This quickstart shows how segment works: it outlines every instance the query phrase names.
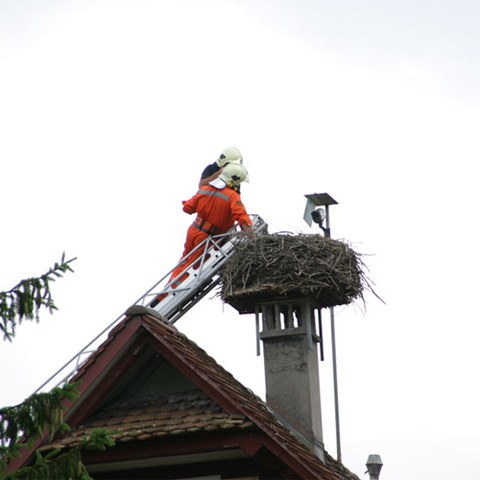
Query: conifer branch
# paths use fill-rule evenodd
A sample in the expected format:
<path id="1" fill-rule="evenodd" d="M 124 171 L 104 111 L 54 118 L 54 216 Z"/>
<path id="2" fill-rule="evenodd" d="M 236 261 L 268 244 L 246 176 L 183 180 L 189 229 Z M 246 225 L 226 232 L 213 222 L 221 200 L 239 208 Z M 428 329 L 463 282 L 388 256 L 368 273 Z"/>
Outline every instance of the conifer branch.
<path id="1" fill-rule="evenodd" d="M 68 430 L 68 426 L 63 422 L 63 415 L 64 407 L 63 402 L 65 399 L 72 400 L 78 396 L 78 389 L 76 384 L 67 384 L 63 386 L 54 388 L 51 392 L 34 394 L 29 397 L 23 402 L 16 406 L 0 408 L 0 455 L 16 456 L 20 448 L 22 439 L 26 439 L 29 445 L 37 438 L 47 432 L 51 437 L 57 430 L 64 431 Z"/>
<path id="2" fill-rule="evenodd" d="M 50 289 L 50 283 L 63 276 L 65 272 L 74 272 L 70 265 L 76 258 L 65 260 L 65 255 L 63 252 L 60 263 L 57 263 L 44 274 L 38 277 L 29 278 L 21 281 L 9 291 L 0 292 L 0 331 L 3 332 L 4 339 L 11 341 L 15 335 L 17 325 L 21 324 L 24 319 L 39 321 L 39 311 L 41 307 L 47 308 L 51 314 L 56 308 Z"/>
<path id="3" fill-rule="evenodd" d="M 6 476 L 1 480 L 42 480 L 46 479 L 83 480 L 92 480 L 85 465 L 81 461 L 81 455 L 79 447 L 66 452 L 61 452 L 60 450 L 56 450 L 43 457 L 37 450 L 35 464 L 31 466 L 20 469 Z"/>
<path id="4" fill-rule="evenodd" d="M 48 393 L 34 394 L 17 406 L 0 408 L 0 480 L 20 480 L 67 479 L 92 480 L 81 460 L 81 450 L 98 450 L 102 451 L 115 444 L 110 432 L 103 429 L 95 429 L 84 436 L 80 445 L 68 450 L 55 449 L 43 455 L 39 451 L 35 452 L 35 463 L 4 476 L 5 470 L 9 462 L 20 454 L 21 448 L 29 447 L 39 438 L 48 433 L 50 441 L 56 433 L 62 433 L 71 429 L 63 420 L 64 407 L 63 403 L 64 399 L 72 400 L 78 397 L 78 389 L 76 384 L 67 384 Z"/>

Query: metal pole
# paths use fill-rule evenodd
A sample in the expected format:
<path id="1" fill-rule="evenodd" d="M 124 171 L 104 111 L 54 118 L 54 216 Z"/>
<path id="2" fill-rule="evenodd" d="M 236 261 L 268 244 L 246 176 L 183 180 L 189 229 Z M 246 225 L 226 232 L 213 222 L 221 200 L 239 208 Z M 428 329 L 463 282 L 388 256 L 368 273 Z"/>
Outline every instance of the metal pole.
<path id="1" fill-rule="evenodd" d="M 332 348 L 333 379 L 334 394 L 335 414 L 336 431 L 337 451 L 337 460 L 341 463 L 341 453 L 340 430 L 339 409 L 337 376 L 336 353 L 335 329 L 334 320 L 334 311 L 333 307 L 330 307 L 331 328 Z"/>
<path id="2" fill-rule="evenodd" d="M 338 390 L 337 368 L 336 355 L 335 325 L 334 322 L 334 308 L 330 307 L 331 332 L 332 350 L 333 379 L 335 415 L 336 435 L 337 460 L 341 463 L 341 452 L 340 429 L 339 409 Z M 326 216 L 326 235 L 330 238 L 330 229 L 329 206 L 327 205 L 325 206 Z"/>

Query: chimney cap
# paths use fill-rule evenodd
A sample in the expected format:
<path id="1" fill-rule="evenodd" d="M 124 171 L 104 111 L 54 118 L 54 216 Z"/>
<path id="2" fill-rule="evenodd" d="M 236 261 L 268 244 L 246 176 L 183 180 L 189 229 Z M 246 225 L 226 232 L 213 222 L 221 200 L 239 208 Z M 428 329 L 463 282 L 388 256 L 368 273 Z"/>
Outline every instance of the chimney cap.
<path id="1" fill-rule="evenodd" d="M 383 465 L 380 455 L 376 454 L 370 454 L 367 460 L 366 464 L 367 468 L 367 472 L 371 475 L 379 475 Z"/>

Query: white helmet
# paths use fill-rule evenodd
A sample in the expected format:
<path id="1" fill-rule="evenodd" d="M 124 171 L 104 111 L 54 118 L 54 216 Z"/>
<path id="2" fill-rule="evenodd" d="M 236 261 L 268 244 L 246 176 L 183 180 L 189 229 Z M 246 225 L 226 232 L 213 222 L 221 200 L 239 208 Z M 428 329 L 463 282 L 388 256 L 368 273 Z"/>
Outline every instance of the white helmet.
<path id="1" fill-rule="evenodd" d="M 239 186 L 243 182 L 248 180 L 248 173 L 246 169 L 242 164 L 234 163 L 228 163 L 223 169 L 219 176 L 219 178 L 225 182 L 229 187 Z"/>
<path id="2" fill-rule="evenodd" d="M 235 147 L 230 147 L 223 150 L 216 162 L 219 167 L 223 167 L 229 163 L 242 164 L 243 160 L 242 156 L 239 150 Z"/>

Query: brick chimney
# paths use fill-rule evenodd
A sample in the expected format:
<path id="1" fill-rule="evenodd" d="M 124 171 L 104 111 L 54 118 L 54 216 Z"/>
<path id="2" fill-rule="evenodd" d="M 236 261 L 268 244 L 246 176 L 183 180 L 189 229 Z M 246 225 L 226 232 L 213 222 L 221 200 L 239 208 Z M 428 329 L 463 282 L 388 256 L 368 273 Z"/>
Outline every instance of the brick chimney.
<path id="1" fill-rule="evenodd" d="M 320 320 L 320 307 L 307 297 L 286 300 L 284 296 L 281 300 L 256 303 L 255 308 L 258 339 L 263 342 L 264 361 L 266 385 L 266 402 L 281 418 L 296 436 L 308 446 L 320 459 L 324 460 L 324 451 L 320 394 L 318 346 L 321 341 Z"/>

